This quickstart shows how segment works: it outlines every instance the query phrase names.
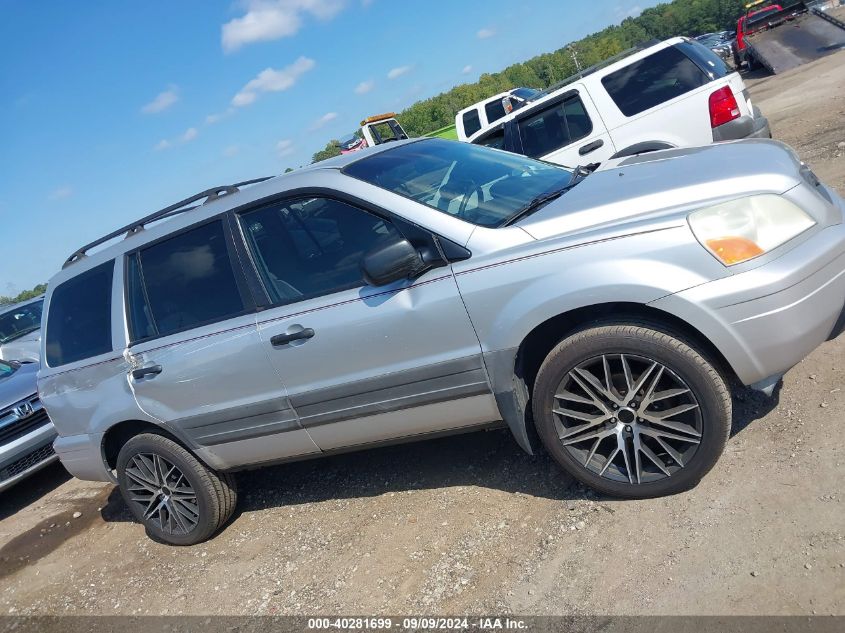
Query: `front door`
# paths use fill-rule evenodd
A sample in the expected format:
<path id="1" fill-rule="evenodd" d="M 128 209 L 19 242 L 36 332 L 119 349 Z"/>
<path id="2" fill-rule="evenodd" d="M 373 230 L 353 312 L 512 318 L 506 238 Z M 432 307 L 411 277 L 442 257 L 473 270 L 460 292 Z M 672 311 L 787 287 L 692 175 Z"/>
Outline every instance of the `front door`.
<path id="1" fill-rule="evenodd" d="M 575 87 L 558 97 L 538 105 L 523 113 L 517 118 L 516 123 L 522 146 L 522 153 L 533 158 L 538 158 L 571 168 L 602 162 L 610 158 L 616 151 L 609 134 L 592 101 L 583 89 Z"/>
<path id="2" fill-rule="evenodd" d="M 500 419 L 482 363 L 480 346 L 449 267 L 434 268 L 413 281 L 401 281 L 382 287 L 367 286 L 361 274 L 362 255 L 401 230 L 387 218 L 344 201 L 316 195 L 276 203 L 240 214 L 238 222 L 254 268 L 273 305 L 258 315 L 258 333 L 285 386 L 302 426 L 321 449 L 328 450 L 471 426 Z"/>
<path id="3" fill-rule="evenodd" d="M 129 361 L 128 380 L 140 408 L 191 444 L 216 468 L 225 468 L 320 452 L 297 421 L 284 388 L 270 363 L 255 325 L 255 314 L 240 270 L 233 265 L 233 246 L 225 218 L 217 218 L 191 227 L 129 254 L 126 260 L 126 302 L 131 343 L 126 353 Z"/>

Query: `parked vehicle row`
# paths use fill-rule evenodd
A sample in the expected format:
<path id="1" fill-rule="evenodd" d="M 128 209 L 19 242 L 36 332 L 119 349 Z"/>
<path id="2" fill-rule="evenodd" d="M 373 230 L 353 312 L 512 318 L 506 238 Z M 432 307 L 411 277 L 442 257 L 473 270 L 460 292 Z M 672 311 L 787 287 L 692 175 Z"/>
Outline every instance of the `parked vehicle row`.
<path id="1" fill-rule="evenodd" d="M 713 142 L 746 138 L 772 138 L 768 121 L 752 103 L 742 78 L 706 47 L 693 40 L 678 37 L 638 50 L 628 51 L 561 83 L 471 138 L 471 142 L 517 153 L 571 167 L 589 164 L 595 167 L 610 159 L 663 149 L 706 145 Z"/>
<path id="2" fill-rule="evenodd" d="M 770 393 L 782 374 L 843 327 L 845 295 L 845 203 L 780 143 L 761 140 L 677 149 L 608 160 L 592 174 L 469 143 L 426 139 L 398 141 L 330 159 L 282 176 L 207 190 L 104 236 L 75 252 L 48 285 L 38 391 L 59 433 L 54 446 L 67 470 L 83 479 L 116 482 L 133 514 L 155 538 L 174 544 L 200 543 L 229 519 L 237 502 L 233 470 L 504 424 L 527 453 L 545 448 L 566 471 L 603 493 L 632 498 L 669 494 L 692 487 L 712 468 L 726 444 L 731 422 L 731 385 L 740 383 Z M 690 58 L 674 42 L 664 49 L 684 66 Z M 655 99 L 675 89 L 659 83 Z"/>

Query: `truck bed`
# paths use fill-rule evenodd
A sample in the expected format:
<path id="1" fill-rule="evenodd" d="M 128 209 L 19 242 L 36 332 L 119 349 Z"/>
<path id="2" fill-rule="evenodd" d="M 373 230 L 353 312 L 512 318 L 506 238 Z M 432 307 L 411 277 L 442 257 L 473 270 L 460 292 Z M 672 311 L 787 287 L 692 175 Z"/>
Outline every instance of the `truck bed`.
<path id="1" fill-rule="evenodd" d="M 746 41 L 752 55 L 764 66 L 774 74 L 783 72 L 845 48 L 845 30 L 837 20 L 826 19 L 812 12 L 808 12 L 776 27 L 747 36 Z"/>

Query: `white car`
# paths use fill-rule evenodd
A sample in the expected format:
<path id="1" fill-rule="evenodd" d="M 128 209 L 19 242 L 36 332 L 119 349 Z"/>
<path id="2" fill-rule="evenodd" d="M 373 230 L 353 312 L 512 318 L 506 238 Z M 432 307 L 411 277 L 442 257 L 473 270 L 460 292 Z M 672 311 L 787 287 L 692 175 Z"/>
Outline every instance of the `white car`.
<path id="1" fill-rule="evenodd" d="M 753 106 L 741 76 L 730 70 L 722 59 L 700 43 L 682 36 L 638 50 L 628 51 L 559 84 L 534 100 L 472 136 L 470 142 L 506 150 L 570 167 L 600 164 L 609 159 L 663 149 L 706 145 L 713 142 L 746 138 L 771 138 L 768 120 Z"/>
<path id="2" fill-rule="evenodd" d="M 44 298 L 42 294 L 42 296 L 12 305 L 0 306 L 0 360 L 14 360 L 26 362 L 40 362 L 40 327 Z"/>
<path id="3" fill-rule="evenodd" d="M 541 91 L 524 87 L 519 87 L 495 95 L 461 110 L 457 114 L 455 118 L 455 124 L 458 140 L 467 141 L 481 130 L 486 128 L 505 117 L 509 113 L 521 107 L 531 100 L 541 96 Z"/>

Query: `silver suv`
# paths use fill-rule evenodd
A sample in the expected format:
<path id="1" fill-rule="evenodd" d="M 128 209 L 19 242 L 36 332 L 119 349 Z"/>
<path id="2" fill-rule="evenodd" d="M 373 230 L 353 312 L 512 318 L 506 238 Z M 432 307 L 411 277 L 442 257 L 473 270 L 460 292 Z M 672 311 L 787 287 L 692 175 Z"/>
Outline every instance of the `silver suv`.
<path id="1" fill-rule="evenodd" d="M 44 296 L 39 297 L 12 305 L 0 306 L 0 360 L 14 360 L 38 363 L 40 354 L 40 328 Z"/>
<path id="2" fill-rule="evenodd" d="M 39 392 L 60 434 L 54 445 L 68 471 L 83 479 L 116 481 L 128 505 L 152 536 L 177 545 L 206 540 L 230 518 L 237 499 L 232 470 L 504 424 L 527 452 L 543 446 L 566 471 L 604 494 L 633 498 L 670 494 L 693 487 L 717 461 L 732 427 L 730 385 L 736 381 L 770 393 L 783 373 L 841 328 L 845 290 L 845 202 L 817 180 L 786 145 L 771 141 L 747 141 L 619 159 L 592 175 L 471 144 L 430 139 L 395 142 L 333 159 L 276 178 L 208 190 L 144 218 L 75 252 L 49 284 Z"/>

